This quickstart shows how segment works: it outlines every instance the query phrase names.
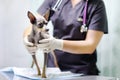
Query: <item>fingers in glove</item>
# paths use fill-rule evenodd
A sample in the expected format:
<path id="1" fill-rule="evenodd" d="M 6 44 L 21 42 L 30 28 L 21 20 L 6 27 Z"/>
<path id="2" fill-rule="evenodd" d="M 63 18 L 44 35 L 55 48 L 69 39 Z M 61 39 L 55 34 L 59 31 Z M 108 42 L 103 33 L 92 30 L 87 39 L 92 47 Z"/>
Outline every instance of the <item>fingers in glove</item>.
<path id="1" fill-rule="evenodd" d="M 37 47 L 32 47 L 26 46 L 27 50 L 32 54 L 36 54 L 35 53 L 37 49 Z"/>
<path id="2" fill-rule="evenodd" d="M 49 49 L 43 49 L 43 52 L 46 53 L 50 53 L 51 51 L 50 47 Z"/>
<path id="3" fill-rule="evenodd" d="M 49 43 L 50 39 L 43 39 L 39 41 L 39 44 L 44 44 Z"/>
<path id="4" fill-rule="evenodd" d="M 45 38 L 46 39 L 50 38 L 51 36 L 48 34 L 43 34 L 43 35 Z"/>
<path id="5" fill-rule="evenodd" d="M 47 49 L 51 46 L 50 45 L 49 43 L 46 43 L 42 44 L 38 44 L 37 47 L 41 49 Z"/>
<path id="6" fill-rule="evenodd" d="M 26 46 L 34 46 L 34 44 L 28 41 L 28 37 L 27 36 L 24 38 L 24 42 Z"/>

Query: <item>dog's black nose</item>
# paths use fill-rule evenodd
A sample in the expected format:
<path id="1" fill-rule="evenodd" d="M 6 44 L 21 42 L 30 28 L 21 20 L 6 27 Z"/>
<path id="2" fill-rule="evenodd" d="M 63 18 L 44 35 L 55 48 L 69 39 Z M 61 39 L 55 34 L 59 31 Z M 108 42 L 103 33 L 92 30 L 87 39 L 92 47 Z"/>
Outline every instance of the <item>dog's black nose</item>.
<path id="1" fill-rule="evenodd" d="M 48 30 L 50 29 L 45 29 L 46 32 L 50 31 Z"/>

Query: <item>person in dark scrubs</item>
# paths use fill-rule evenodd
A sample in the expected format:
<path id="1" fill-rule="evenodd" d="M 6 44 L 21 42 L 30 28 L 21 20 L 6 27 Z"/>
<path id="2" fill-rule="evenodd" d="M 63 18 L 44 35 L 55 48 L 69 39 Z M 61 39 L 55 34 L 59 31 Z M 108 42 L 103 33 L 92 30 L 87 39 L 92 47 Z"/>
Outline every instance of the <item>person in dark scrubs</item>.
<path id="1" fill-rule="evenodd" d="M 52 14 L 50 15 L 50 19 L 48 20 L 52 21 L 54 27 L 54 31 L 53 36 L 50 36 L 50 38 L 41 40 L 40 42 L 41 42 L 38 47 L 42 49 L 44 48 L 50 50 L 54 50 L 57 60 L 59 68 L 63 71 L 70 71 L 74 73 L 81 73 L 85 75 L 98 75 L 99 73 L 99 71 L 96 65 L 97 59 L 97 53 L 96 49 L 103 35 L 108 33 L 108 26 L 106 12 L 105 6 L 103 1 L 101 0 L 59 0 L 60 5 L 59 6 L 58 5 L 56 10 L 52 9 L 56 6 L 58 0 L 44 0 L 43 4 L 40 6 L 38 10 L 38 14 L 44 15 L 47 10 L 50 9 Z M 53 58 L 51 54 L 48 54 L 48 67 L 52 67 L 56 66 L 54 64 Z"/>

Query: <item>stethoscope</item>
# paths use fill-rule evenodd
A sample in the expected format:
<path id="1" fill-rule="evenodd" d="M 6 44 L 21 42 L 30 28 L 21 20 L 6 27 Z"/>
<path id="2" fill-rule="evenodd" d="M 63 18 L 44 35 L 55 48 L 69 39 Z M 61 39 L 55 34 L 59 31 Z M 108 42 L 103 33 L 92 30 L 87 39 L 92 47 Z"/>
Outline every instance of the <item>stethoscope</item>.
<path id="1" fill-rule="evenodd" d="M 86 27 L 87 19 L 86 21 L 87 17 L 87 12 L 88 0 L 86 0 L 85 7 L 84 8 L 83 19 L 83 23 L 80 29 L 80 31 L 81 33 L 86 32 L 87 32 L 87 25 Z"/>
<path id="2" fill-rule="evenodd" d="M 86 32 L 88 31 L 86 30 L 88 30 L 86 25 L 87 21 L 86 18 L 87 20 L 86 16 L 87 18 L 87 10 L 88 4 L 88 0 L 86 0 L 83 14 L 83 21 L 82 19 L 83 23 L 81 27 L 80 26 L 80 31 L 81 33 Z M 56 4 L 52 7 L 52 9 L 54 12 L 57 11 L 62 2 L 62 0 L 57 0 Z"/>

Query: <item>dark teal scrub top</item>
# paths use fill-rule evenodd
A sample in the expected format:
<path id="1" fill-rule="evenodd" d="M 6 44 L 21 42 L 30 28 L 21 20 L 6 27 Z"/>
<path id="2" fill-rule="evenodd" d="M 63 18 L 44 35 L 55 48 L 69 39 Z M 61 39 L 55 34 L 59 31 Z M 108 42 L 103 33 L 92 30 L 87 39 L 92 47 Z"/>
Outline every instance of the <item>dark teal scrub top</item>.
<path id="1" fill-rule="evenodd" d="M 80 31 L 80 27 L 81 27 L 83 23 L 82 19 L 83 17 L 85 4 L 85 0 L 83 0 L 77 4 L 74 8 L 72 7 L 71 0 L 63 0 L 62 3 L 58 9 L 50 18 L 50 21 L 51 19 L 54 26 L 54 37 L 61 39 L 68 40 L 84 40 L 86 37 L 86 32 L 81 33 Z M 81 54 L 76 54 L 65 52 L 59 50 L 55 50 L 55 53 L 57 58 L 58 64 L 61 70 L 64 71 L 70 71 L 74 73 L 81 73 L 87 75 L 98 75 L 99 73 L 99 71 L 96 65 L 97 59 L 97 54 L 96 49 L 91 55 L 89 54 L 85 54 L 79 53 Z M 105 33 L 108 33 L 108 27 L 106 13 L 104 2 L 101 0 L 89 0 L 88 4 L 87 15 L 87 24 L 88 30 L 94 30 L 101 31 Z M 38 10 L 38 13 L 43 14 L 49 9 L 53 9 L 52 8 L 55 4 L 57 0 L 45 0 L 43 4 L 42 5 Z M 48 58 L 48 67 L 54 67 L 53 60 L 52 56 L 49 53 Z"/>

